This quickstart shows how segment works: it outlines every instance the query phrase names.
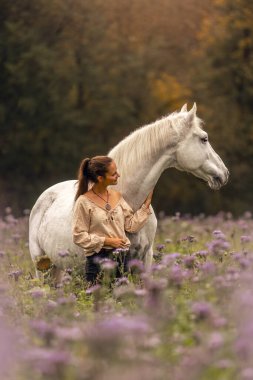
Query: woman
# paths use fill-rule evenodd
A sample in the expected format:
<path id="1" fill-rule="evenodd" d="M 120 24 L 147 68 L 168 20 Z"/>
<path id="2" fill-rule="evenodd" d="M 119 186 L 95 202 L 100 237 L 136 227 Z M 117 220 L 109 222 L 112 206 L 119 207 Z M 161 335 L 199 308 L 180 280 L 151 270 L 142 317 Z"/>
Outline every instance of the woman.
<path id="1" fill-rule="evenodd" d="M 112 158 L 105 156 L 96 156 L 91 159 L 87 158 L 81 162 L 78 175 L 78 189 L 75 198 L 75 204 L 73 216 L 73 225 L 72 227 L 74 243 L 83 248 L 85 256 L 87 257 L 85 269 L 86 277 L 87 281 L 93 283 L 100 280 L 101 271 L 98 260 L 108 258 L 113 259 L 113 252 L 117 249 L 121 249 L 127 252 L 123 263 L 125 272 L 129 252 L 130 242 L 125 233 L 125 231 L 132 233 L 139 231 L 146 221 L 151 213 L 149 207 L 151 202 L 153 190 L 148 196 L 141 208 L 134 213 L 130 207 L 119 192 L 108 188 L 108 186 L 116 185 L 119 177 L 116 165 Z M 94 185 L 88 190 L 89 183 Z M 118 268 L 116 276 L 120 275 Z"/>

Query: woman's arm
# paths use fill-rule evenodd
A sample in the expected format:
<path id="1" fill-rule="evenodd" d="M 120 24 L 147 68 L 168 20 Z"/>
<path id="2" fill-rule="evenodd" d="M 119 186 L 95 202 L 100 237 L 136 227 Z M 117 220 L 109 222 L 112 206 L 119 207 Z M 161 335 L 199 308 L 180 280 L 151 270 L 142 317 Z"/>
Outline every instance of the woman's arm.
<path id="1" fill-rule="evenodd" d="M 144 200 L 144 204 L 148 209 L 150 205 L 152 200 L 153 192 L 155 190 L 152 190 L 148 195 L 145 201 Z"/>
<path id="2" fill-rule="evenodd" d="M 127 232 L 134 233 L 139 231 L 143 226 L 146 222 L 149 216 L 152 212 L 150 211 L 149 207 L 151 203 L 153 191 L 152 192 L 151 191 L 143 204 L 140 209 L 139 209 L 134 213 L 132 209 L 124 199 L 123 199 L 122 203 L 122 207 L 125 219 L 125 222 L 124 227 Z"/>
<path id="3" fill-rule="evenodd" d="M 124 248 L 125 246 L 125 240 L 121 238 L 112 238 L 106 237 L 105 240 L 104 244 L 105 246 L 109 246 L 113 248 Z"/>

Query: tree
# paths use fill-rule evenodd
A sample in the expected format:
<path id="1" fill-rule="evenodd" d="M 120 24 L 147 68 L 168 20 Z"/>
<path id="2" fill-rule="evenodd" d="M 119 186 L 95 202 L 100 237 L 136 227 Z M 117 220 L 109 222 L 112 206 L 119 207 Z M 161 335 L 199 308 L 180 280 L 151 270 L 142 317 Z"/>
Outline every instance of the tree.
<path id="1" fill-rule="evenodd" d="M 233 207 L 233 211 L 242 212 L 251 202 L 251 190 L 253 183 L 252 169 L 253 157 L 252 141 L 253 135 L 252 128 L 253 118 L 252 114 L 253 98 L 253 38 L 253 4 L 244 0 L 214 0 L 214 12 L 207 14 L 199 37 L 199 48 L 194 58 L 199 61 L 199 65 L 195 65 L 195 88 L 194 93 L 201 104 L 203 112 L 213 131 L 213 137 L 218 150 L 223 151 L 223 155 L 227 162 L 231 172 L 230 185 L 224 191 L 223 201 L 227 209 Z"/>

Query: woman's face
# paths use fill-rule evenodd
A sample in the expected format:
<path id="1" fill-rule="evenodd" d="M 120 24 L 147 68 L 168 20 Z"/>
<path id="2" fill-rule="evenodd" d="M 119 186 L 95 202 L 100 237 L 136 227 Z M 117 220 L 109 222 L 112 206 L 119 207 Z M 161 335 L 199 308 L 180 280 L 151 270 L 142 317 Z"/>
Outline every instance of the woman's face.
<path id="1" fill-rule="evenodd" d="M 114 161 L 113 160 L 109 166 L 108 165 L 108 170 L 105 176 L 104 181 L 105 181 L 107 186 L 112 185 L 116 185 L 119 177 L 120 177 L 119 173 L 117 171 L 117 167 Z"/>

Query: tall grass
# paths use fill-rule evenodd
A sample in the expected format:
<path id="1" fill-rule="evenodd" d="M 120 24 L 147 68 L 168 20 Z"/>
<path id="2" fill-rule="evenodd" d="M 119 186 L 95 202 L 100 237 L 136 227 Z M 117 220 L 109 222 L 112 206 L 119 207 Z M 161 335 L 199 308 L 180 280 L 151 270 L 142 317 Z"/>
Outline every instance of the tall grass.
<path id="1" fill-rule="evenodd" d="M 104 283 L 88 289 L 83 274 L 83 268 L 70 268 L 65 272 L 61 286 L 53 287 L 50 281 L 50 273 L 45 273 L 44 281 L 36 279 L 27 241 L 28 211 L 20 218 L 16 219 L 11 213 L 11 209 L 7 209 L 5 216 L 0 222 L 1 245 L 0 250 L 0 373 L 1 379 L 20 380 L 32 379 L 37 380 L 51 379 L 58 380 L 112 380 L 116 379 L 175 380 L 245 380 L 253 378 L 253 298 L 252 294 L 253 236 L 253 220 L 249 212 L 236 220 L 228 212 L 213 217 L 201 215 L 197 217 L 175 215 L 160 219 L 155 248 L 154 262 L 150 273 L 145 272 L 143 264 L 137 260 L 131 261 L 131 271 L 118 280 L 113 279 L 113 265 L 104 265 Z"/>

